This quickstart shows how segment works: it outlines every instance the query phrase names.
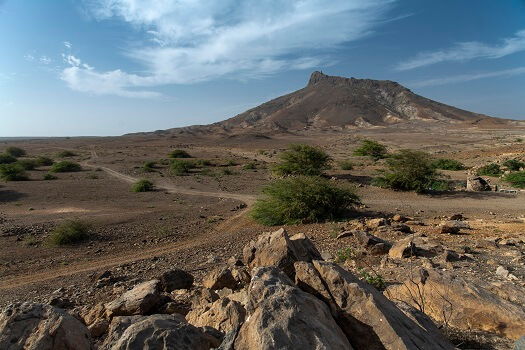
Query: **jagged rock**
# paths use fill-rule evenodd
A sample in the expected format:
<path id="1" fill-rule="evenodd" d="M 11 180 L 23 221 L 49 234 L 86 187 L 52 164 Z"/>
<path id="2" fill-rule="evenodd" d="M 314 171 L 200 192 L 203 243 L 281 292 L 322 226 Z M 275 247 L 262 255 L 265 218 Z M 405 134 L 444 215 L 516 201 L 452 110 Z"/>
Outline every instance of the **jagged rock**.
<path id="1" fill-rule="evenodd" d="M 294 286 L 293 282 L 277 267 L 262 267 L 256 269 L 253 275 L 249 290 L 249 316 L 241 328 L 235 341 L 234 349 L 238 350 L 253 349 L 263 350 L 268 349 L 353 349 L 342 331 L 333 319 L 326 305 L 318 299 Z"/>
<path id="2" fill-rule="evenodd" d="M 382 244 L 389 243 L 365 231 L 357 230 L 353 232 L 358 242 L 363 248 L 368 248 L 377 244 L 384 243 Z"/>
<path id="3" fill-rule="evenodd" d="M 189 312 L 186 316 L 187 321 L 197 327 L 209 326 L 225 333 L 229 332 L 235 328 L 235 326 L 244 322 L 246 312 L 243 306 L 239 302 L 231 300 L 227 298 L 222 298 L 209 305 L 196 308 Z"/>
<path id="4" fill-rule="evenodd" d="M 160 282 L 157 280 L 152 280 L 140 284 L 136 286 L 131 290 L 123 294 L 117 299 L 105 305 L 107 317 L 137 315 L 142 315 L 148 312 L 158 306 L 161 300 L 160 296 L 159 287 Z"/>
<path id="5" fill-rule="evenodd" d="M 237 282 L 232 273 L 230 269 L 226 267 L 218 268 L 212 271 L 204 277 L 203 282 L 203 286 L 210 289 L 215 290 L 225 288 L 232 288 L 230 289 L 236 288 Z"/>
<path id="6" fill-rule="evenodd" d="M 100 349 L 109 350 L 139 350 L 148 349 L 169 350 L 173 349 L 188 350 L 209 350 L 212 346 L 216 344 L 216 340 L 195 327 L 187 323 L 183 316 L 177 314 L 171 315 L 156 315 L 147 316 L 129 316 L 115 317 L 112 321 L 108 332 L 108 336 L 102 345 Z"/>
<path id="7" fill-rule="evenodd" d="M 413 241 L 413 237 L 408 237 L 397 242 L 390 248 L 389 252 L 389 256 L 393 258 L 405 258 L 416 255 L 416 247 Z"/>
<path id="8" fill-rule="evenodd" d="M 251 277 L 249 273 L 245 267 L 235 267 L 231 269 L 231 271 L 232 275 L 238 285 L 243 286 L 250 283 Z"/>
<path id="9" fill-rule="evenodd" d="M 320 254 L 310 241 L 303 235 L 299 236 L 295 236 L 293 242 L 288 236 L 285 230 L 282 228 L 277 231 L 260 235 L 257 239 L 252 241 L 244 248 L 243 253 L 244 263 L 251 269 L 255 267 L 270 266 L 275 266 L 281 268 L 287 275 L 292 276 L 294 275 L 293 265 L 295 261 L 310 261 L 313 259 L 322 259 Z"/>
<path id="10" fill-rule="evenodd" d="M 191 303 L 192 304 L 192 308 L 197 308 L 197 307 L 206 305 L 215 301 L 219 299 L 219 295 L 214 291 L 207 288 L 202 288 L 197 294 L 193 295 Z"/>
<path id="11" fill-rule="evenodd" d="M 466 190 L 469 191 L 491 191 L 492 189 L 491 187 L 486 180 L 480 177 L 468 177 L 467 180 Z"/>
<path id="12" fill-rule="evenodd" d="M 395 224 L 391 226 L 391 229 L 395 231 L 401 232 L 407 234 L 413 233 L 412 232 L 411 227 L 405 224 Z"/>
<path id="13" fill-rule="evenodd" d="M 439 257 L 438 261 L 439 260 L 443 262 L 452 262 L 460 260 L 460 256 L 455 252 L 451 250 L 445 250 Z"/>
<path id="14" fill-rule="evenodd" d="M 25 302 L 21 304 L 12 304 L 7 306 L 0 314 L 0 349 L 11 350 L 16 350 L 20 349 L 29 350 L 42 350 L 40 349 L 59 350 L 65 349 L 72 350 L 91 350 L 91 338 L 89 330 L 79 321 L 62 310 L 49 305 Z"/>
<path id="15" fill-rule="evenodd" d="M 508 278 L 509 276 L 509 271 L 504 267 L 500 265 L 500 266 L 497 267 L 496 271 L 496 275 L 497 275 L 504 278 Z"/>
<path id="16" fill-rule="evenodd" d="M 194 277 L 189 273 L 183 270 L 179 269 L 173 269 L 165 272 L 159 277 L 160 285 L 161 290 L 168 293 L 178 289 L 190 289 L 192 286 L 194 281 Z"/>
<path id="17" fill-rule="evenodd" d="M 102 335 L 107 332 L 109 325 L 109 321 L 105 319 L 98 319 L 92 323 L 88 326 L 88 330 L 90 331 L 92 337 L 98 337 Z"/>
<path id="18" fill-rule="evenodd" d="M 399 214 L 395 214 L 392 218 L 391 220 L 395 222 L 400 222 L 402 223 L 407 221 L 408 219 L 404 216 Z"/>
<path id="19" fill-rule="evenodd" d="M 348 237 L 354 236 L 354 234 L 355 230 L 348 230 L 350 231 L 345 231 L 337 235 L 336 239 L 340 239 Z"/>
<path id="20" fill-rule="evenodd" d="M 442 274 L 434 270 L 425 270 L 425 278 L 412 278 L 399 285 L 394 285 L 387 288 L 385 295 L 394 300 L 402 300 L 420 309 L 435 320 L 466 331 L 479 330 L 497 333 L 510 338 L 516 339 L 525 333 L 525 312 L 522 305 L 518 305 L 500 298 L 481 285 L 471 280 L 467 281 L 458 277 L 454 278 L 449 274 Z"/>
<path id="21" fill-rule="evenodd" d="M 387 219 L 383 218 L 376 218 L 374 219 L 370 219 L 366 221 L 366 227 L 370 229 L 376 229 L 383 226 L 387 226 L 389 224 Z"/>
<path id="22" fill-rule="evenodd" d="M 432 322 L 422 314 L 417 316 L 425 318 L 425 322 L 420 321 L 416 322 L 408 317 L 389 300 L 372 286 L 360 280 L 350 272 L 333 263 L 314 261 L 313 266 L 330 298 L 326 299 L 326 292 L 320 293 L 319 297 L 330 305 L 336 304 L 336 308 L 334 316 L 338 324 L 346 335 L 353 347 L 357 349 L 454 349 L 453 345 L 448 342 L 439 332 L 435 333 L 435 328 L 429 330 L 424 326 Z"/>

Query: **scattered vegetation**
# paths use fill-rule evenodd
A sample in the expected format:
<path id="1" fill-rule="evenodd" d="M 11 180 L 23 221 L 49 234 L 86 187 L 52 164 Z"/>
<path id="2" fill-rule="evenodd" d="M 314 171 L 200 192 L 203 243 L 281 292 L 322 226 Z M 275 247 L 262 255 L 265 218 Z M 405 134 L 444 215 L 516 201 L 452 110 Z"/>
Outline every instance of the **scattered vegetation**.
<path id="1" fill-rule="evenodd" d="M 92 171 L 86 175 L 86 179 L 99 179 L 99 178 L 96 172 L 94 171 Z"/>
<path id="2" fill-rule="evenodd" d="M 16 157 L 13 156 L 9 154 L 5 153 L 4 154 L 0 154 L 0 164 L 9 164 L 13 163 L 17 161 Z"/>
<path id="3" fill-rule="evenodd" d="M 176 159 L 177 158 L 191 158 L 191 156 L 187 151 L 180 149 L 176 149 L 169 153 L 169 157 L 172 158 Z"/>
<path id="4" fill-rule="evenodd" d="M 379 290 L 384 290 L 386 287 L 386 285 L 383 278 L 380 274 L 374 272 L 372 274 L 363 269 L 362 268 L 359 272 L 362 279 Z"/>
<path id="5" fill-rule="evenodd" d="M 431 162 L 429 154 L 421 151 L 407 150 L 402 150 L 391 156 L 387 161 L 388 168 L 382 176 L 374 179 L 374 183 L 379 186 L 398 190 L 408 191 L 412 190 L 420 193 L 429 190 L 444 190 L 448 189 L 447 183 L 443 181 L 443 176 L 438 172 Z"/>
<path id="6" fill-rule="evenodd" d="M 25 170 L 20 164 L 16 163 L 9 163 L 11 164 L 6 164 L 0 165 L 0 178 L 1 178 L 7 182 L 8 181 L 24 181 L 28 180 L 28 178 L 25 172 Z"/>
<path id="7" fill-rule="evenodd" d="M 195 161 L 195 165 L 200 167 L 211 166 L 214 164 L 209 160 L 205 159 L 200 159 Z"/>
<path id="8" fill-rule="evenodd" d="M 35 159 L 36 163 L 37 161 L 38 166 L 49 166 L 53 165 L 54 161 L 50 157 L 44 156 L 40 156 Z"/>
<path id="9" fill-rule="evenodd" d="M 171 164 L 170 169 L 173 174 L 177 176 L 180 176 L 188 173 L 191 169 L 195 168 L 195 163 L 192 161 L 181 159 L 174 159 Z"/>
<path id="10" fill-rule="evenodd" d="M 492 163 L 485 166 L 481 167 L 477 170 L 476 175 L 481 176 L 490 176 L 497 177 L 501 175 L 502 173 L 501 167 L 496 163 Z"/>
<path id="11" fill-rule="evenodd" d="M 273 168 L 273 172 L 277 175 L 281 176 L 290 175 L 295 175 L 314 176 L 321 175 L 324 170 L 329 169 L 329 162 L 331 161 L 331 157 L 324 151 L 318 147 L 302 144 L 294 144 L 289 146 L 289 148 L 280 155 L 281 162 Z"/>
<path id="12" fill-rule="evenodd" d="M 348 260 L 352 260 L 356 258 L 356 254 L 354 249 L 352 247 L 348 247 L 343 249 L 336 252 L 336 255 L 335 262 L 340 263 L 342 263 Z"/>
<path id="13" fill-rule="evenodd" d="M 90 235 L 91 225 L 83 221 L 79 220 L 72 220 L 61 224 L 54 229 L 51 235 L 48 239 L 51 244 L 59 246 L 65 245 L 69 245 L 77 243 L 88 239 Z"/>
<path id="14" fill-rule="evenodd" d="M 319 177 L 299 176 L 275 180 L 262 190 L 264 197 L 256 202 L 251 213 L 252 217 L 259 223 L 265 225 L 277 225 L 319 222 L 339 218 L 345 215 L 346 211 L 359 203 L 359 199 L 352 188 L 346 187 L 340 187 L 331 181 Z"/>
<path id="15" fill-rule="evenodd" d="M 21 159 L 23 160 L 18 160 L 17 163 L 18 164 L 25 170 L 32 170 L 39 166 L 38 165 L 37 161 L 33 159 Z"/>
<path id="16" fill-rule="evenodd" d="M 56 153 L 56 157 L 60 158 L 64 158 L 77 156 L 77 154 L 71 151 L 67 150 L 63 150 Z"/>
<path id="17" fill-rule="evenodd" d="M 507 160 L 502 164 L 510 170 L 513 171 L 519 171 L 521 167 L 522 168 L 525 167 L 525 163 L 517 160 L 515 159 L 511 159 Z"/>
<path id="18" fill-rule="evenodd" d="M 225 169 L 221 170 L 221 175 L 227 175 L 225 176 L 234 175 L 234 172 L 232 170 L 228 169 Z"/>
<path id="19" fill-rule="evenodd" d="M 519 143 L 523 142 L 523 139 L 522 138 L 518 138 L 515 140 L 518 144 Z"/>
<path id="20" fill-rule="evenodd" d="M 82 170 L 80 164 L 70 161 L 60 161 L 60 162 L 53 164 L 52 169 L 51 167 L 51 172 L 57 173 L 58 172 L 77 172 Z"/>
<path id="21" fill-rule="evenodd" d="M 5 153 L 10 155 L 14 157 L 23 157 L 27 155 L 26 151 L 24 149 L 17 147 L 8 147 L 5 149 Z"/>
<path id="22" fill-rule="evenodd" d="M 237 164 L 238 163 L 234 160 L 230 159 L 231 160 L 227 160 L 225 164 L 225 166 L 236 166 Z"/>
<path id="23" fill-rule="evenodd" d="M 512 187 L 521 188 L 525 188 L 525 171 L 517 171 L 519 172 L 514 172 L 507 174 L 504 178 L 505 181 L 511 184 Z"/>
<path id="24" fill-rule="evenodd" d="M 354 164 L 351 161 L 345 160 L 341 161 L 340 160 L 339 165 L 341 170 L 351 170 L 354 168 Z"/>
<path id="25" fill-rule="evenodd" d="M 465 168 L 464 164 L 458 161 L 453 159 L 443 158 L 438 158 L 440 159 L 436 159 L 432 164 L 437 169 L 446 170 L 450 170 L 455 171 L 464 170 Z"/>
<path id="26" fill-rule="evenodd" d="M 367 156 L 371 157 L 375 160 L 383 159 L 387 157 L 387 148 L 386 146 L 375 141 L 364 139 L 360 147 L 359 147 L 353 151 L 353 155 L 358 156 Z"/>
<path id="27" fill-rule="evenodd" d="M 143 164 L 142 168 L 144 172 L 151 172 L 155 171 L 155 169 L 156 163 L 153 161 L 147 161 Z"/>
<path id="28" fill-rule="evenodd" d="M 44 174 L 43 176 L 43 180 L 56 180 L 57 178 L 56 176 L 51 173 L 47 172 L 49 173 Z"/>
<path id="29" fill-rule="evenodd" d="M 258 167 L 257 166 L 255 162 L 251 162 L 244 164 L 243 167 L 244 170 L 254 170 Z"/>
<path id="30" fill-rule="evenodd" d="M 146 192 L 153 191 L 154 189 L 154 184 L 150 181 L 146 179 L 142 179 L 133 184 L 132 189 L 133 192 Z"/>

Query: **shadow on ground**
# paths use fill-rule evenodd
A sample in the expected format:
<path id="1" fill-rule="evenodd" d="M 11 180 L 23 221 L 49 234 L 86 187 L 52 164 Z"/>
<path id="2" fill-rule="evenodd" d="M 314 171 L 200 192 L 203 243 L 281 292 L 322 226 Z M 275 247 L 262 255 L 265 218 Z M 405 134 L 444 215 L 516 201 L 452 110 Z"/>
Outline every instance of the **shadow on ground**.
<path id="1" fill-rule="evenodd" d="M 0 188 L 0 203 L 14 202 L 19 200 L 22 198 L 26 197 L 26 194 L 11 190 L 1 190 Z"/>

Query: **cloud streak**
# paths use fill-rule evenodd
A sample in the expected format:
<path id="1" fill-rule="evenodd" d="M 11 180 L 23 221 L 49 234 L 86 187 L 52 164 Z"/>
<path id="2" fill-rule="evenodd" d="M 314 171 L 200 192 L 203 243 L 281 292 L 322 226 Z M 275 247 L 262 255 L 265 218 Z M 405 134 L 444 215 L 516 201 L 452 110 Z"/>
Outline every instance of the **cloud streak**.
<path id="1" fill-rule="evenodd" d="M 446 77 L 442 77 L 429 79 L 410 82 L 406 84 L 411 87 L 423 87 L 444 85 L 471 81 L 481 79 L 499 77 L 510 77 L 525 74 L 525 67 L 519 67 L 517 68 L 497 71 L 468 74 L 459 75 Z"/>
<path id="2" fill-rule="evenodd" d="M 519 52 L 525 51 L 525 30 L 519 30 L 513 37 L 500 39 L 500 44 L 495 45 L 491 45 L 484 43 L 475 41 L 469 42 L 461 42 L 446 50 L 419 53 L 416 57 L 404 62 L 399 63 L 394 69 L 398 71 L 404 71 L 426 66 L 444 62 L 463 62 L 479 58 L 490 59 L 495 59 Z"/>
<path id="3" fill-rule="evenodd" d="M 62 77 L 72 89 L 84 89 L 82 81 L 86 79 L 112 81 L 108 85 L 116 88 L 115 93 L 120 95 L 138 87 L 151 87 L 169 84 L 190 84 L 222 78 L 246 80 L 265 77 L 282 71 L 313 68 L 334 63 L 329 54 L 342 44 L 360 39 L 370 34 L 375 26 L 380 25 L 395 1 L 363 0 L 335 0 L 328 2 L 320 0 L 284 1 L 280 0 L 262 1 L 246 1 L 228 0 L 220 1 L 188 0 L 138 1 L 132 0 L 92 0 L 87 5 L 96 20 L 120 19 L 146 37 L 138 47 L 129 48 L 126 55 L 144 67 L 142 75 L 132 74 L 119 70 L 101 72 L 84 68 L 78 65 L 65 69 Z"/>

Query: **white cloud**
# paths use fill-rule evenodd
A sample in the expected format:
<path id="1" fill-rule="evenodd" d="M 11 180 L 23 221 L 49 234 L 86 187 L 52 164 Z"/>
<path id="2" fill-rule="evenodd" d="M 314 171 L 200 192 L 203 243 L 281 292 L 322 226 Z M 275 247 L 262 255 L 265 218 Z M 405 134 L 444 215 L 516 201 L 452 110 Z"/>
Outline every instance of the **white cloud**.
<path id="1" fill-rule="evenodd" d="M 72 45 L 70 42 L 66 41 L 64 41 L 63 44 L 67 49 L 71 49 Z"/>
<path id="2" fill-rule="evenodd" d="M 52 59 L 44 55 L 42 55 L 39 59 L 40 63 L 45 64 L 46 64 L 46 65 L 51 63 L 52 61 Z"/>
<path id="3" fill-rule="evenodd" d="M 518 52 L 525 51 L 525 30 L 519 30 L 512 38 L 502 38 L 500 44 L 491 46 L 485 43 L 473 41 L 474 42 L 461 42 L 456 44 L 450 49 L 431 52 L 424 52 L 420 53 L 414 58 L 398 64 L 395 69 L 401 71 L 407 70 L 430 65 L 442 62 L 467 61 L 478 58 L 495 59 L 503 57 Z"/>
<path id="4" fill-rule="evenodd" d="M 119 18 L 148 37 L 141 46 L 129 48 L 127 55 L 144 66 L 143 75 L 130 74 L 119 70 L 107 72 L 92 70 L 88 74 L 78 65 L 70 63 L 77 70 L 68 69 L 68 74 L 63 74 L 63 78 L 72 87 L 82 86 L 81 80 L 97 76 L 102 80 L 110 78 L 118 87 L 118 94 L 135 87 L 148 87 L 167 84 L 188 84 L 225 77 L 236 79 L 253 79 L 288 70 L 313 68 L 333 63 L 327 53 L 344 43 L 357 40 L 369 35 L 374 27 L 382 21 L 395 0 L 335 0 L 328 2 L 321 0 L 292 0 L 249 1 L 226 0 L 220 1 L 188 0 L 91 0 L 88 5 L 93 15 L 100 20 Z"/>
<path id="5" fill-rule="evenodd" d="M 34 61 L 35 57 L 31 54 L 27 54 L 23 56 L 27 61 Z"/>
<path id="6" fill-rule="evenodd" d="M 490 72 L 486 72 L 467 74 L 445 77 L 435 78 L 423 80 L 415 81 L 407 84 L 408 86 L 413 87 L 422 87 L 443 85 L 457 83 L 466 82 L 481 79 L 497 77 L 509 77 L 518 75 L 525 74 L 525 67 L 519 67 L 517 68 Z"/>

